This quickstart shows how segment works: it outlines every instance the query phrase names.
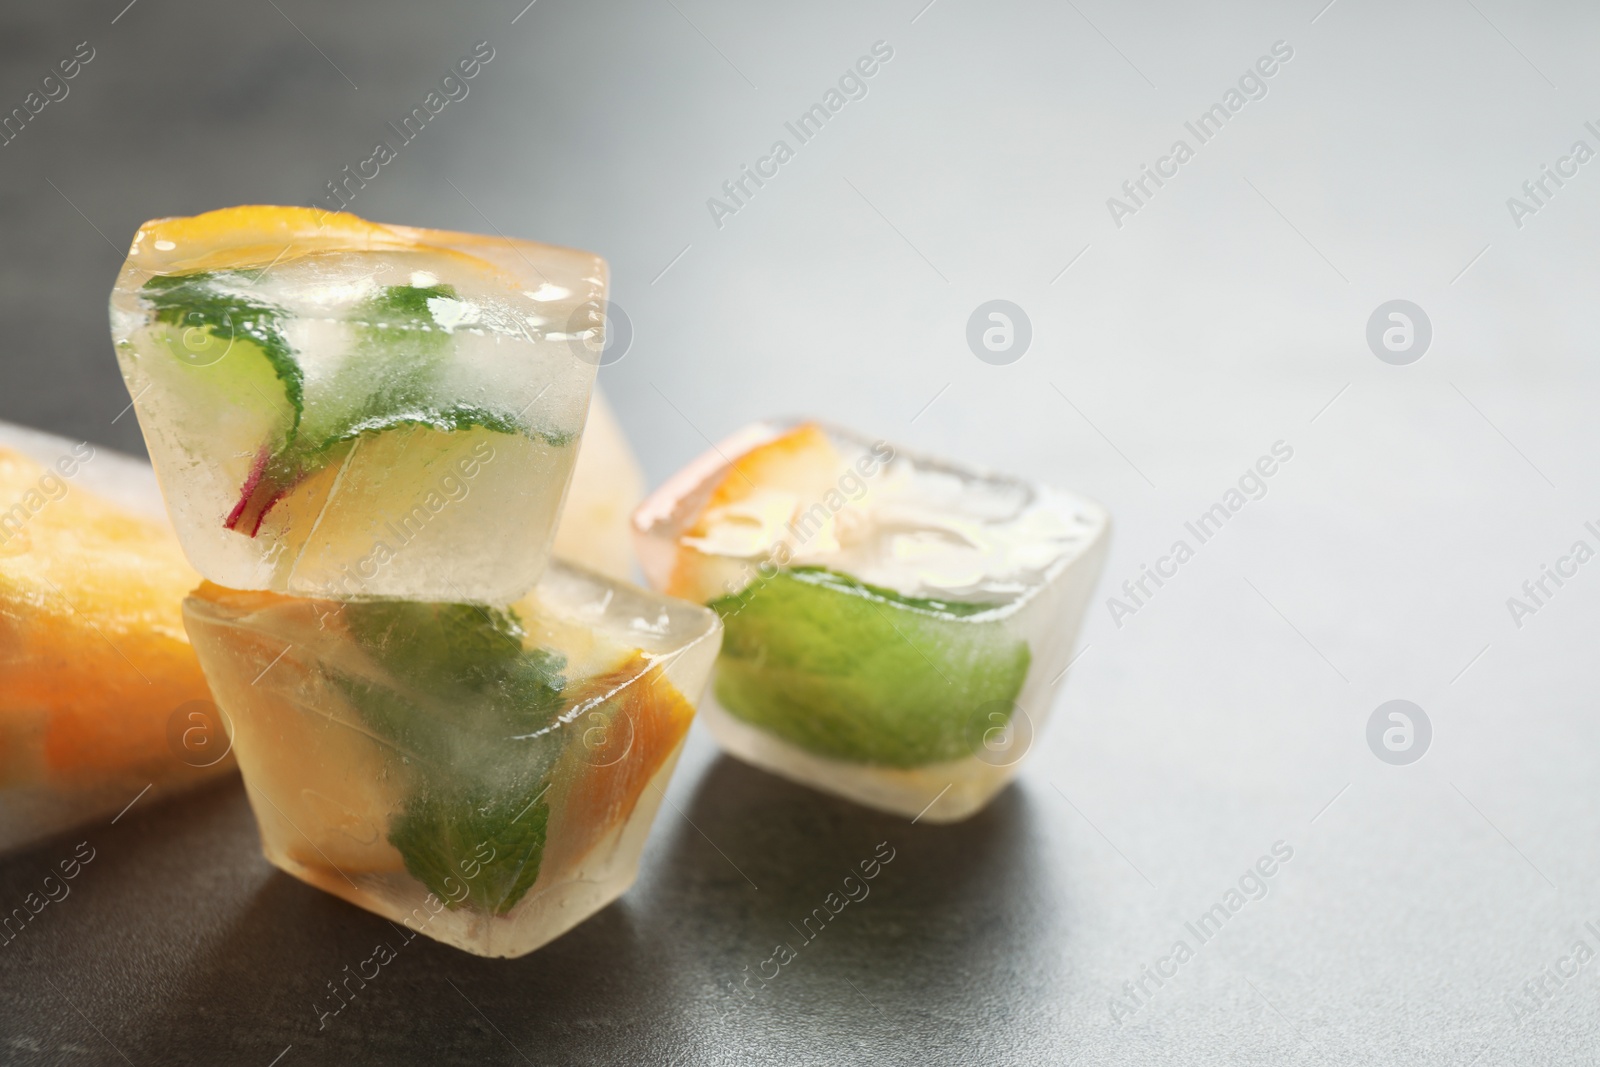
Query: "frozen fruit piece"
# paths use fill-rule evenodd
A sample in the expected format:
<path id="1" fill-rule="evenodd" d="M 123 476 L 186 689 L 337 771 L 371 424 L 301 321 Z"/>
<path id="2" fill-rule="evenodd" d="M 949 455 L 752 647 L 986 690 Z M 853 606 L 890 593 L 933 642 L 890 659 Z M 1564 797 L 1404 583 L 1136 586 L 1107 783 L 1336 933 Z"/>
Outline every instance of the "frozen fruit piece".
<path id="1" fill-rule="evenodd" d="M 1069 661 L 1077 626 L 1104 558 L 1109 520 L 1089 501 L 1010 478 L 899 452 L 894 447 L 810 422 L 750 426 L 697 460 L 643 503 L 634 518 L 637 552 L 653 585 L 709 604 L 723 617 L 727 633 L 706 721 L 726 749 L 758 766 L 885 810 L 947 822 L 979 809 L 1008 781 L 1049 711 L 1052 686 Z"/>
<path id="2" fill-rule="evenodd" d="M 597 387 L 594 392 L 572 481 L 557 530 L 553 550 L 555 556 L 621 580 L 629 580 L 634 570 L 629 521 L 632 512 L 643 497 L 643 477 L 632 450 L 608 403 Z"/>
<path id="3" fill-rule="evenodd" d="M 607 673 L 593 678 L 573 694 L 574 724 L 581 732 L 581 744 L 570 747 L 556 776 L 562 784 L 561 794 L 552 796 L 552 805 L 558 816 L 555 838 L 546 858 L 560 866 L 578 858 L 609 827 L 621 824 L 639 801 L 649 783 L 685 736 L 694 715 L 694 707 L 660 672 L 650 673 L 648 661 L 635 652 Z"/>
<path id="4" fill-rule="evenodd" d="M 635 550 L 649 583 L 670 594 L 702 602 L 741 591 L 749 583 L 751 567 L 746 561 L 758 559 L 778 542 L 812 534 L 810 518 L 797 514 L 796 502 L 823 499 L 846 474 L 845 461 L 821 427 L 812 422 L 783 427 L 760 423 L 744 428 L 676 473 L 635 512 L 634 525 L 658 531 L 652 536 L 635 536 Z M 821 535 L 824 542 L 831 541 L 831 519 Z M 799 522 L 795 531 L 785 529 L 793 520 Z"/>
<path id="5" fill-rule="evenodd" d="M 731 506 L 774 493 L 794 494 L 804 498 L 820 497 L 842 473 L 842 459 L 822 429 L 816 423 L 803 423 L 733 458 L 727 468 L 714 482 L 702 513 L 689 532 L 702 534 L 716 525 L 718 512 Z"/>
<path id="6" fill-rule="evenodd" d="M 12 848 L 93 818 L 113 815 L 146 788 L 162 794 L 197 784 L 233 768 L 206 686 L 182 626 L 180 601 L 196 580 L 166 522 L 147 466 L 105 449 L 0 425 L 0 850 Z M 111 486 L 134 507 L 100 497 L 89 488 Z M 199 717 L 180 721 L 176 747 L 171 723 L 190 704 Z"/>
<path id="7" fill-rule="evenodd" d="M 313 253 L 351 249 L 405 248 L 408 240 L 400 228 L 377 225 L 347 213 L 263 205 L 249 205 L 215 210 L 198 216 L 157 219 L 144 224 L 139 235 L 161 254 L 163 265 L 175 274 L 230 268 L 242 262 L 267 264 L 284 254 L 299 256 Z"/>
<path id="8" fill-rule="evenodd" d="M 248 658 L 269 671 L 245 691 L 262 690 L 262 697 L 250 701 L 247 721 L 230 723 L 235 735 L 268 738 L 277 751 L 294 754 L 255 770 L 252 779 L 260 794 L 270 798 L 272 816 L 301 831 L 282 840 L 287 857 L 295 863 L 354 875 L 402 872 L 406 864 L 371 813 L 388 811 L 402 801 L 402 781 L 387 767 L 383 752 L 363 734 L 330 716 L 308 714 L 292 700 L 266 697 L 266 693 L 296 692 L 315 685 L 311 666 L 290 652 L 289 642 L 264 629 L 235 626 L 225 632 L 233 659 Z M 220 619 L 249 618 L 270 612 L 291 626 L 320 627 L 322 615 L 337 606 L 323 602 L 297 601 L 270 593 L 234 591 L 204 581 L 190 596 L 209 605 L 211 615 Z"/>
<path id="9" fill-rule="evenodd" d="M 231 591 L 206 583 L 185 602 L 186 622 L 231 728 L 268 859 L 292 874 L 433 937 L 483 955 L 519 956 L 556 936 L 620 894 L 634 877 L 642 844 L 721 640 L 716 614 L 556 562 L 529 596 L 507 607 L 398 600 L 340 602 Z"/>
<path id="10" fill-rule="evenodd" d="M 712 596 L 716 581 L 728 578 L 717 565 L 728 559 L 745 557 L 765 547 L 774 524 L 787 524 L 797 518 L 794 507 L 796 500 L 821 500 L 844 472 L 844 461 L 821 428 L 814 423 L 804 423 L 754 446 L 735 458 L 708 483 L 709 492 L 681 536 L 684 543 L 699 550 L 679 554 L 665 588 L 671 594 L 699 600 Z"/>
<path id="11" fill-rule="evenodd" d="M 303 208 L 250 207 L 147 223 L 136 236 L 112 297 L 112 329 L 121 365 L 183 547 L 203 575 L 227 587 L 345 598 L 400 597 L 504 603 L 531 589 L 547 557 L 584 424 L 596 363 L 584 344 L 604 320 L 605 266 L 593 255 L 526 242 L 378 224 Z"/>

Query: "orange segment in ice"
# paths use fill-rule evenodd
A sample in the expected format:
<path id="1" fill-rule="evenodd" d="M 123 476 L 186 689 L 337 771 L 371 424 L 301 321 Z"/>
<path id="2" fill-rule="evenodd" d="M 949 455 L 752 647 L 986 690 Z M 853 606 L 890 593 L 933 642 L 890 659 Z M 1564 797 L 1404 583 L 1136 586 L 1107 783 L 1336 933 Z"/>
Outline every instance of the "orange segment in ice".
<path id="1" fill-rule="evenodd" d="M 670 594 L 702 602 L 727 593 L 716 580 L 723 569 L 712 556 L 760 557 L 768 551 L 775 540 L 793 538 L 785 529 L 801 512 L 821 501 L 835 486 L 844 468 L 843 459 L 818 424 L 806 423 L 748 449 L 718 472 L 704 498 L 705 502 L 684 528 L 677 557 L 665 590 Z M 708 552 L 708 539 L 714 535 L 719 549 Z"/>
<path id="2" fill-rule="evenodd" d="M 145 222 L 133 238 L 125 269 L 152 274 L 181 275 L 207 271 L 265 268 L 315 254 L 381 251 L 424 251 L 504 280 L 509 253 L 525 264 L 525 256 L 505 238 L 493 244 L 486 238 L 450 231 L 375 223 L 345 212 L 329 212 L 307 207 L 249 205 L 219 209 L 196 216 L 155 219 Z"/>
<path id="3" fill-rule="evenodd" d="M 308 696 L 324 691 L 306 651 L 293 641 L 244 626 L 228 627 L 226 659 L 250 665 L 242 671 L 213 668 L 217 701 L 229 709 L 238 756 L 259 821 L 275 824 L 291 858 L 306 867 L 330 870 L 336 883 L 360 874 L 403 872 L 403 860 L 384 835 L 388 817 L 400 806 L 403 790 L 388 767 L 388 748 L 359 727 L 359 713 L 335 702 L 312 709 Z M 262 613 L 290 613 L 304 620 L 308 633 L 330 625 L 341 608 L 335 602 L 290 598 L 264 591 L 239 591 L 204 582 L 190 594 L 190 600 L 212 605 L 236 618 Z M 256 671 L 255 664 L 269 664 L 269 671 Z"/>
<path id="4" fill-rule="evenodd" d="M 180 607 L 183 596 L 198 580 L 166 526 L 140 518 L 73 485 L 69 473 L 94 452 L 82 445 L 76 459 L 65 456 L 56 468 L 45 468 L 16 453 L 0 448 L 0 778 L 72 777 L 142 766 L 160 770 L 185 770 L 168 748 L 167 729 L 170 713 L 186 702 L 210 698 L 183 627 Z"/>
<path id="5" fill-rule="evenodd" d="M 841 458 L 823 430 L 814 423 L 805 423 L 786 433 L 751 449 L 733 461 L 711 491 L 702 514 L 744 500 L 761 490 L 771 489 L 788 491 L 807 496 L 820 496 L 838 475 Z"/>
<path id="6" fill-rule="evenodd" d="M 559 821 L 553 828 L 545 860 L 556 870 L 579 858 L 631 815 L 648 783 L 684 740 L 695 711 L 658 667 L 652 667 L 647 659 L 637 653 L 613 671 L 582 684 L 586 693 L 574 723 L 579 729 L 557 780 L 565 783 L 565 793 L 553 806 Z"/>
<path id="7" fill-rule="evenodd" d="M 194 216 L 148 220 L 136 234 L 128 258 L 138 268 L 158 273 L 175 273 L 260 266 L 321 251 L 412 247 L 417 242 L 389 228 L 342 212 L 327 212 L 311 208 L 255 205 L 221 209 Z"/>

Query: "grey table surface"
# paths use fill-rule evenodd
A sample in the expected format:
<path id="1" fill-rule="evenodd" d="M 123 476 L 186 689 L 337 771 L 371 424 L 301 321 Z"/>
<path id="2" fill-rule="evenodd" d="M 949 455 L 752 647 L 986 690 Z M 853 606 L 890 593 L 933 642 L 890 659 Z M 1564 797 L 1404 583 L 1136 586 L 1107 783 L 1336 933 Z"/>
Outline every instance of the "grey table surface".
<path id="1" fill-rule="evenodd" d="M 1017 782 L 971 822 L 939 828 L 871 814 L 733 763 L 697 727 L 630 892 L 531 957 L 486 962 L 419 939 L 335 1017 L 319 1017 L 327 988 L 392 932 L 383 922 L 271 870 L 259 855 L 244 794 L 234 781 L 0 861 L 0 904 L 11 907 L 81 838 L 99 852 L 70 893 L 0 951 L 0 1064 L 935 1063 L 1224 1064 L 1575 1064 L 1600 1062 L 1600 837 L 1596 657 L 1600 563 L 1560 563 L 1580 540 L 1597 548 L 1594 310 L 1600 213 L 1599 10 L 1572 2 L 1039 3 L 906 0 L 751 6 L 720 0 L 437 4 L 95 0 L 0 7 L 0 112 L 9 113 L 84 41 L 94 56 L 0 151 L 0 417 L 137 452 L 142 446 L 108 344 L 104 303 L 127 241 L 142 219 L 246 202 L 311 203 L 385 138 L 399 149 L 350 205 L 371 218 L 527 236 L 601 251 L 635 332 L 630 349 L 600 374 L 653 483 L 745 420 L 806 411 L 906 444 L 1083 491 L 1116 516 L 1114 548 L 1074 666 Z M 897 854 L 871 890 L 753 998 L 737 987 L 858 860 L 886 840 Z M 965 338 L 974 308 L 997 297 L 1020 305 L 1032 326 L 1028 350 L 1005 366 L 979 361 Z M 1424 358 L 1402 366 L 1376 359 L 1367 320 L 1390 299 L 1413 301 L 1432 325 Z M 1375 708 L 1412 700 L 1432 724 L 1423 758 L 1392 766 L 1367 743 Z M 410 143 L 391 130 L 481 40 L 495 57 Z M 1187 529 L 1279 441 L 1294 453 L 1213 538 Z M 879 43 L 892 57 L 842 89 L 823 131 L 801 142 L 788 128 Z M 1183 539 L 1195 552 L 1135 601 L 1123 591 Z M 750 165 L 770 172 L 733 200 L 722 188 Z M 1220 902 L 1228 920 L 1203 940 L 1190 926 Z M 1259 882 L 1246 874 L 1275 847 L 1292 856 Z M 1189 126 L 1220 101 L 1227 121 L 1203 138 Z"/>

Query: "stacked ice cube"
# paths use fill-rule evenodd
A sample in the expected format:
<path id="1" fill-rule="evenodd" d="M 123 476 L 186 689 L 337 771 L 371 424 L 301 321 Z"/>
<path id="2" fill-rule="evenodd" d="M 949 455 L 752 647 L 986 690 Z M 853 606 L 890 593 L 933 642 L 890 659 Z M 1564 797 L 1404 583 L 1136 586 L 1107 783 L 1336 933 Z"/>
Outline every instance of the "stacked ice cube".
<path id="1" fill-rule="evenodd" d="M 181 540 L 199 571 L 226 587 L 338 598 L 389 596 L 507 602 L 531 588 L 543 567 L 578 451 L 596 367 L 584 345 L 602 326 L 606 265 L 593 255 L 535 244 L 386 226 L 305 209 L 242 208 L 147 224 L 136 236 L 112 298 L 112 329 L 117 352 Z"/>
<path id="2" fill-rule="evenodd" d="M 227 716 L 268 859 L 290 873 L 426 934 L 482 955 L 514 956 L 533 950 L 614 899 L 632 882 L 641 847 L 717 650 L 722 627 L 714 613 L 548 559 L 588 414 L 605 303 L 605 263 L 589 254 L 526 242 L 390 226 L 299 208 L 239 208 L 145 224 L 135 239 L 112 299 L 113 339 L 169 509 L 188 558 L 207 580 L 185 603 L 185 622 L 218 703 Z M 584 507 L 614 508 L 602 493 Z"/>

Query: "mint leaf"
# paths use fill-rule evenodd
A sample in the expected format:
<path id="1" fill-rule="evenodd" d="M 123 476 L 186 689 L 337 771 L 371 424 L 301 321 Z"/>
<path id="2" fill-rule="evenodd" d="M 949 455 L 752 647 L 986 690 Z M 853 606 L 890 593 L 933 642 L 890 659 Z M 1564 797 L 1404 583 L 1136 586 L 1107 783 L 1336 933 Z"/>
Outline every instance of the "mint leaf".
<path id="1" fill-rule="evenodd" d="M 964 603 L 904 596 L 821 567 L 789 569 L 709 605 L 723 617 L 725 633 L 715 684 L 718 701 L 733 715 L 814 754 L 857 763 L 906 768 L 971 756 L 992 711 L 1011 707 L 1027 676 L 1031 658 L 1028 644 L 1011 633 L 993 603 Z"/>
<path id="2" fill-rule="evenodd" d="M 415 796 L 391 825 L 388 839 L 404 856 L 408 871 L 450 907 L 471 907 L 495 916 L 509 911 L 538 879 L 551 809 L 543 798 L 549 782 L 538 780 L 510 794 L 460 793 Z"/>
<path id="3" fill-rule="evenodd" d="M 377 319 L 376 328 L 432 328 L 435 318 L 429 306 L 429 300 L 439 298 L 456 299 L 458 295 L 454 287 L 444 284 L 431 286 L 388 286 L 368 304 L 368 313 Z"/>
<path id="4" fill-rule="evenodd" d="M 894 590 L 863 582 L 853 576 L 817 565 L 791 567 L 785 572 L 798 581 L 819 588 L 880 601 L 887 605 L 935 615 L 959 618 L 967 618 L 993 611 L 1002 606 L 998 603 L 955 601 L 932 598 L 909 597 Z M 723 599 L 742 602 L 745 597 L 752 597 L 759 592 L 761 585 L 758 581 L 739 593 Z"/>
<path id="5" fill-rule="evenodd" d="M 522 434 L 527 431 L 506 415 L 473 405 L 452 405 L 440 408 L 390 408 L 383 404 L 371 404 L 367 413 L 357 415 L 314 443 L 304 443 L 298 454 L 301 465 L 326 466 L 325 456 L 341 445 L 359 437 L 409 426 L 425 427 L 443 432 L 454 432 L 477 427 L 504 434 Z M 572 435 L 566 435 L 566 441 L 570 442 Z"/>
<path id="6" fill-rule="evenodd" d="M 464 604 L 442 604 L 402 601 L 375 601 L 346 604 L 343 615 L 346 627 L 363 650 L 401 679 L 416 685 L 476 683 L 502 667 L 505 662 L 522 654 L 525 632 L 515 611 Z"/>
<path id="7" fill-rule="evenodd" d="M 279 323 L 286 313 L 276 306 L 227 291 L 227 285 L 252 283 L 260 273 L 252 271 L 222 271 L 153 277 L 142 287 L 146 300 L 154 310 L 157 322 L 188 328 L 202 328 L 223 344 L 240 337 L 251 341 L 262 351 L 283 384 L 286 398 L 294 413 L 293 422 L 297 426 L 304 409 L 304 376 Z"/>
<path id="8" fill-rule="evenodd" d="M 472 906 L 499 915 L 513 907 L 537 880 L 549 814 L 544 795 L 561 748 L 559 735 L 544 734 L 564 709 L 565 658 L 547 649 L 523 649 L 525 632 L 515 611 L 461 604 L 381 601 L 346 603 L 343 612 L 349 636 L 389 678 L 385 684 L 341 673 L 333 678 L 370 729 L 413 762 L 413 779 L 400 814 L 391 823 L 388 840 L 400 851 L 409 872 L 451 907 Z"/>

